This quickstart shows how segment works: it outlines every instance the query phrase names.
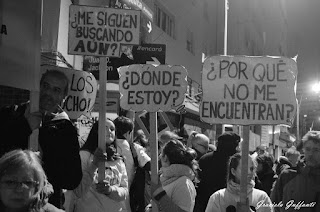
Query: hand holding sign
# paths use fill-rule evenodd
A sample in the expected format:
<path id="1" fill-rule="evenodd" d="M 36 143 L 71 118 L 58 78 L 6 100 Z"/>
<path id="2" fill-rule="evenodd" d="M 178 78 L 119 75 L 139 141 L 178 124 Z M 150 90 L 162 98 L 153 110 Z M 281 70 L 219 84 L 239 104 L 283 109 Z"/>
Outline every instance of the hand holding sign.
<path id="1" fill-rule="evenodd" d="M 62 106 L 63 110 L 67 113 L 70 119 L 75 119 L 79 118 L 82 114 L 88 116 L 94 105 L 97 91 L 97 82 L 94 76 L 88 72 L 61 67 L 49 65 L 43 65 L 41 68 L 41 72 L 44 73 L 48 70 L 57 70 L 62 72 L 68 77 L 69 81 L 69 87 L 68 94 L 63 105 Z"/>
<path id="2" fill-rule="evenodd" d="M 182 104 L 184 100 L 187 87 L 187 70 L 181 66 L 160 65 L 156 67 L 152 65 L 131 65 L 129 66 L 121 67 L 119 72 L 120 76 L 119 87 L 121 95 L 120 104 L 123 109 L 128 110 L 141 111 L 145 110 L 149 112 L 168 111 Z"/>

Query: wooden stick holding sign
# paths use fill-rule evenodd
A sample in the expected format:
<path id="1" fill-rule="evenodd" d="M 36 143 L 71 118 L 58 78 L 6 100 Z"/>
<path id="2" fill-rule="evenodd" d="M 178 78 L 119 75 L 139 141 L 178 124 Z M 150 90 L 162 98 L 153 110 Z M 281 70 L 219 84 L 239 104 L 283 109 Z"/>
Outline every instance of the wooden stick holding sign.
<path id="1" fill-rule="evenodd" d="M 221 124 L 244 125 L 243 130 L 241 173 L 240 186 L 240 201 L 237 206 L 237 212 L 249 212 L 249 205 L 247 195 L 249 147 L 249 125 L 271 125 L 284 124 L 290 126 L 293 122 L 297 105 L 295 92 L 294 88 L 297 77 L 297 63 L 292 59 L 281 57 L 261 57 L 239 56 L 225 56 L 215 56 L 208 58 L 204 61 L 202 73 L 202 79 L 203 95 L 200 107 L 200 116 L 201 120 L 210 124 Z"/>
<path id="2" fill-rule="evenodd" d="M 248 126 L 244 126 L 243 129 L 243 140 L 241 146 L 241 170 L 240 189 L 240 203 L 238 203 L 237 207 L 237 211 L 242 212 L 246 212 L 250 211 L 249 208 L 249 204 L 247 194 L 247 187 L 248 169 L 249 149 L 249 135 L 250 127 Z"/>
<path id="3" fill-rule="evenodd" d="M 109 8 L 104 7 L 96 7 L 100 5 L 91 6 L 71 4 L 69 8 L 69 15 L 68 54 L 75 55 L 83 55 L 100 56 L 99 74 L 100 77 L 99 82 L 100 86 L 99 101 L 99 114 L 98 145 L 105 153 L 106 117 L 106 80 L 107 72 L 106 74 L 107 61 L 106 57 L 120 57 L 120 44 L 127 45 L 136 45 L 140 43 L 139 33 L 140 35 L 140 15 L 141 11 L 124 9 L 119 9 L 111 8 L 111 2 L 110 3 Z M 105 35 L 102 40 L 96 37 L 97 34 L 93 37 L 88 38 L 82 31 L 91 30 L 92 28 L 105 34 L 109 32 L 116 32 L 120 35 L 129 34 L 129 38 L 125 36 L 115 36 L 108 38 Z M 116 24 L 112 24 L 102 21 L 100 17 L 102 13 L 105 19 L 115 21 L 114 17 L 124 17 Z M 105 176 L 104 170 L 105 170 L 104 164 L 99 164 L 99 181 L 103 180 Z M 75 3 L 79 3 L 79 1 L 75 1 Z"/>
<path id="4" fill-rule="evenodd" d="M 107 65 L 107 61 L 106 57 L 100 57 L 99 72 L 99 115 L 98 136 L 98 145 L 103 151 L 105 154 L 106 148 L 105 142 L 106 136 L 106 104 L 107 94 L 106 90 L 107 90 L 106 82 L 107 74 L 106 69 Z M 105 163 L 99 163 L 98 172 L 98 181 L 100 182 L 104 180 L 105 178 Z"/>
<path id="5" fill-rule="evenodd" d="M 152 194 L 158 186 L 159 182 L 158 171 L 158 138 L 157 115 L 158 110 L 163 112 L 173 110 L 178 107 L 183 103 L 187 87 L 187 70 L 181 66 L 160 65 L 156 67 L 152 65 L 135 64 L 133 65 L 120 67 L 119 73 L 120 77 L 119 82 L 119 89 L 121 94 L 120 105 L 123 109 L 137 111 L 137 112 L 144 111 L 150 112 L 150 134 L 149 138 L 151 151 L 151 170 Z M 154 201 L 152 204 L 152 211 L 158 211 L 158 210 Z"/>
<path id="6" fill-rule="evenodd" d="M 157 187 L 155 186 L 159 184 L 158 169 L 159 171 L 158 164 L 158 159 L 159 161 L 158 154 L 159 156 L 158 149 L 158 135 L 157 116 L 157 112 L 150 112 L 150 136 L 149 140 L 151 141 L 150 143 L 151 157 L 152 158 L 151 163 L 151 194 L 153 194 Z M 152 201 L 152 210 L 153 212 L 158 211 L 157 206 L 154 201 L 153 203 Z"/>

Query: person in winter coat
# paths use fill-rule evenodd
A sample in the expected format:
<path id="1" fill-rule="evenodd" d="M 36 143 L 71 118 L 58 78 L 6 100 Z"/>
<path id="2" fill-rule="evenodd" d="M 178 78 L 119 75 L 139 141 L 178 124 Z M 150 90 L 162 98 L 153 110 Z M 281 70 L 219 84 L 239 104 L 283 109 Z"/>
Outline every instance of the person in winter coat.
<path id="1" fill-rule="evenodd" d="M 278 205 L 275 207 L 276 211 L 284 211 L 289 212 L 293 211 L 316 212 L 320 211 L 320 205 L 318 204 L 320 201 L 320 131 L 310 131 L 302 138 L 305 166 L 297 166 L 297 169 L 286 169 L 281 173 L 274 186 L 271 193 L 271 201 Z"/>
<path id="2" fill-rule="evenodd" d="M 98 147 L 98 122 L 94 123 L 88 137 L 86 142 L 81 149 L 80 153 L 82 162 L 83 176 L 82 180 L 79 186 L 72 191 L 72 195 L 68 197 L 69 202 L 66 206 L 66 210 L 72 212 L 111 212 L 122 211 L 126 210 L 124 201 L 128 196 L 128 183 L 125 165 L 121 156 L 116 152 L 115 135 L 115 125 L 111 120 L 107 119 L 106 122 L 106 136 L 105 141 L 106 149 L 106 153 L 103 153 L 101 148 Z M 98 163 L 105 163 L 105 177 L 103 181 L 98 181 Z"/>
<path id="3" fill-rule="evenodd" d="M 8 139 L 2 139 L 0 143 L 0 157 L 5 153 L 14 149 L 27 149 L 30 136 L 34 130 L 39 129 L 38 140 L 44 169 L 47 175 L 49 181 L 52 185 L 54 190 L 54 194 L 50 196 L 49 202 L 60 208 L 62 207 L 62 189 L 73 189 L 77 187 L 82 178 L 81 161 L 79 153 L 79 146 L 77 130 L 66 113 L 60 106 L 67 95 L 69 84 L 68 79 L 65 74 L 57 70 L 50 70 L 43 74 L 40 83 L 39 111 L 35 112 L 30 112 L 30 103 L 28 102 L 17 105 L 6 106 L 0 110 L 0 115 L 1 119 L 0 126 L 0 133 L 3 138 L 10 138 Z"/>
<path id="4" fill-rule="evenodd" d="M 264 154 L 256 157 L 257 165 L 257 175 L 258 179 L 261 183 L 261 190 L 265 191 L 268 195 L 270 195 L 273 184 L 276 178 L 275 173 L 273 170 L 273 158 L 272 156 L 268 154 Z"/>
<path id="5" fill-rule="evenodd" d="M 6 153 L 0 158 L 0 211 L 3 212 L 11 211 L 36 212 L 63 212 L 48 202 L 48 198 L 53 192 L 52 186 L 48 183 L 46 175 L 41 165 L 41 162 L 37 154 L 34 151 L 17 149 L 18 150 L 13 150 Z"/>
<path id="6" fill-rule="evenodd" d="M 210 139 L 204 134 L 193 131 L 194 132 L 191 132 L 187 142 L 188 146 L 195 150 L 197 154 L 197 156 L 196 160 L 198 160 L 205 154 L 209 151 L 209 145 Z"/>
<path id="7" fill-rule="evenodd" d="M 241 168 L 241 154 L 236 152 L 230 159 L 228 166 L 227 183 L 227 187 L 219 190 L 212 194 L 209 199 L 205 212 L 215 212 L 236 211 L 240 201 L 240 190 Z M 273 207 L 270 199 L 266 192 L 254 188 L 254 180 L 256 165 L 253 159 L 249 155 L 248 162 L 248 166 L 247 189 L 247 196 L 250 209 L 247 211 L 254 212 L 252 211 L 261 212 L 269 212 L 273 211 Z"/>
<path id="8" fill-rule="evenodd" d="M 170 212 L 174 211 L 177 212 L 192 212 L 194 207 L 195 201 L 196 191 L 194 183 L 196 180 L 197 169 L 198 165 L 195 159 L 197 153 L 192 149 L 186 147 L 181 141 L 177 140 L 170 140 L 163 147 L 161 155 L 161 159 L 162 167 L 160 171 L 160 180 L 161 184 L 157 185 L 160 186 L 154 191 L 153 195 L 153 199 L 156 203 L 158 205 L 159 211 Z"/>
<path id="9" fill-rule="evenodd" d="M 134 126 L 133 122 L 130 118 L 123 116 L 118 116 L 114 121 L 116 129 L 116 137 L 117 151 L 123 156 L 128 178 L 129 197 L 125 200 L 126 206 L 126 211 L 131 212 L 129 211 L 135 212 L 136 210 L 140 211 L 145 208 L 146 204 L 144 200 L 145 180 L 145 176 L 144 172 L 149 171 L 151 167 L 150 163 L 151 159 L 147 154 L 142 146 L 138 144 L 133 142 L 132 135 Z M 139 177 L 135 178 L 138 173 Z M 136 188 L 133 187 L 140 187 Z"/>
<path id="10" fill-rule="evenodd" d="M 291 164 L 287 157 L 283 156 L 280 156 L 277 162 L 276 161 L 275 172 L 278 177 L 284 169 L 292 167 L 291 166 Z"/>
<path id="11" fill-rule="evenodd" d="M 194 210 L 196 212 L 204 212 L 206 208 L 209 197 L 216 191 L 226 187 L 226 181 L 227 169 L 229 158 L 239 150 L 239 143 L 241 138 L 238 134 L 231 132 L 225 132 L 218 137 L 217 150 L 213 152 L 210 152 L 202 156 L 199 161 L 199 165 L 200 169 L 199 174 L 199 179 L 200 181 L 198 185 L 197 190 L 196 204 Z"/>

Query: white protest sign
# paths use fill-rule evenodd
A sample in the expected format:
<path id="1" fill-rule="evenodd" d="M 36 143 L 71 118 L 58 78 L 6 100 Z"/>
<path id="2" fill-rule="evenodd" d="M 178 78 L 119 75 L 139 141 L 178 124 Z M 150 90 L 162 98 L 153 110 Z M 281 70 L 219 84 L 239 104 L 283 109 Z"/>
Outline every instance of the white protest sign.
<path id="1" fill-rule="evenodd" d="M 70 119 L 77 119 L 82 115 L 90 117 L 90 112 L 94 106 L 97 90 L 97 82 L 94 76 L 90 73 L 83 71 L 60 67 L 49 65 L 42 65 L 41 68 L 41 72 L 44 73 L 50 70 L 57 70 L 62 72 L 68 77 L 69 81 L 69 89 L 68 94 L 62 107 L 64 111 L 65 110 L 68 115 Z"/>
<path id="2" fill-rule="evenodd" d="M 295 85 L 297 77 L 297 63 L 292 59 L 281 57 L 257 57 L 235 56 L 214 56 L 206 59 L 203 65 L 202 76 L 203 97 L 200 107 L 200 118 L 205 122 L 215 124 L 226 124 L 245 125 L 260 124 L 265 125 L 280 124 L 291 125 L 295 115 L 297 104 L 295 92 Z"/>
<path id="3" fill-rule="evenodd" d="M 112 56 L 115 57 L 120 57 L 120 44 L 139 45 L 140 21 L 140 11 L 134 10 L 119 9 L 98 7 L 94 7 L 74 5 L 70 5 L 69 12 L 69 20 L 68 53 L 74 55 Z"/>
<path id="4" fill-rule="evenodd" d="M 120 77 L 119 82 L 119 90 L 121 94 L 120 101 L 120 105 L 123 109 L 137 111 L 137 112 L 145 110 L 149 112 L 168 111 L 175 108 L 184 102 L 185 95 L 187 88 L 187 71 L 184 67 L 180 66 L 160 65 L 156 67 L 148 64 L 146 65 L 135 64 L 128 66 L 123 66 L 119 68 L 119 73 Z"/>

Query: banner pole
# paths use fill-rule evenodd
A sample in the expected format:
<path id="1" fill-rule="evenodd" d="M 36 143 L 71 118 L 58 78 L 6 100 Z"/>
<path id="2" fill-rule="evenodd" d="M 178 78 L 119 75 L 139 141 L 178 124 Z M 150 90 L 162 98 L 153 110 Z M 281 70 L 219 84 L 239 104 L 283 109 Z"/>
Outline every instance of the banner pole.
<path id="1" fill-rule="evenodd" d="M 98 128 L 98 145 L 103 151 L 105 154 L 106 148 L 105 142 L 106 136 L 106 106 L 107 94 L 106 89 L 107 91 L 106 81 L 107 75 L 106 71 L 107 61 L 106 57 L 100 57 L 99 72 L 99 123 Z M 98 172 L 98 181 L 100 182 L 104 180 L 105 178 L 105 164 L 103 163 L 99 163 Z"/>
<path id="2" fill-rule="evenodd" d="M 157 116 L 157 112 L 150 112 L 150 135 L 149 142 L 150 140 L 151 158 L 152 158 L 151 163 L 151 188 L 151 193 L 152 195 L 156 188 L 155 185 L 157 185 L 159 183 L 158 174 L 158 138 L 157 140 L 158 135 Z M 156 203 L 153 200 L 152 202 L 152 212 L 157 212 L 158 210 Z"/>
<path id="3" fill-rule="evenodd" d="M 249 138 L 250 126 L 244 126 L 243 129 L 243 139 L 241 147 L 241 171 L 240 190 L 240 202 L 238 205 L 237 211 L 242 212 L 246 212 L 250 211 L 249 208 L 248 200 L 247 195 L 247 185 L 248 169 L 249 149 Z"/>

